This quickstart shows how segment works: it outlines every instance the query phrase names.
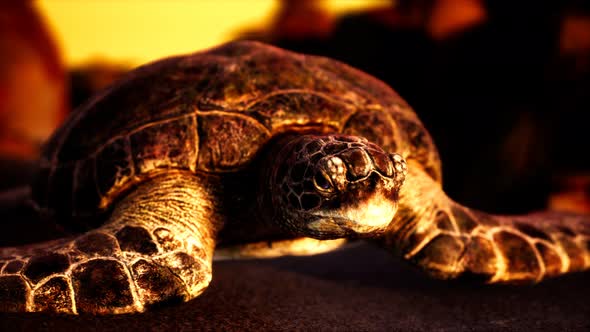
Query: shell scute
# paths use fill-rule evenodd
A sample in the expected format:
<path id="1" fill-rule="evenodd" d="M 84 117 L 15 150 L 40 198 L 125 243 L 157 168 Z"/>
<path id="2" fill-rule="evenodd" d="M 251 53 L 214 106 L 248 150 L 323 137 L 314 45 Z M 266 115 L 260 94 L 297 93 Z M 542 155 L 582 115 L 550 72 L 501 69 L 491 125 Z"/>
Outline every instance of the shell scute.
<path id="1" fill-rule="evenodd" d="M 198 147 L 198 137 L 196 133 L 196 120 L 194 115 L 188 115 L 172 120 L 159 123 L 145 127 L 130 135 L 131 151 L 137 174 L 147 173 L 157 168 L 169 168 L 195 170 Z"/>
<path id="2" fill-rule="evenodd" d="M 330 126 L 336 129 L 340 129 L 342 119 L 346 118 L 356 110 L 353 106 L 337 100 L 337 99 L 311 91 L 288 91 L 278 93 L 274 93 L 262 99 L 257 101 L 248 107 L 247 112 L 264 124 L 270 131 L 278 131 L 282 128 L 290 126 L 317 124 L 316 125 Z"/>
<path id="3" fill-rule="evenodd" d="M 360 110 L 352 115 L 345 124 L 343 132 L 348 135 L 363 137 L 379 145 L 387 152 L 398 152 L 398 148 L 400 145 L 401 138 L 397 132 L 391 115 L 380 110 L 364 109 L 365 110 Z"/>
<path id="4" fill-rule="evenodd" d="M 237 114 L 222 112 L 210 112 L 199 114 L 198 128 L 199 136 L 199 153 L 197 163 L 197 168 L 201 170 L 210 171 L 225 171 L 232 170 L 250 161 L 263 144 L 269 139 L 270 133 L 257 121 L 249 117 Z"/>
<path id="5" fill-rule="evenodd" d="M 48 144 L 56 146 L 55 156 L 47 158 L 50 160 L 61 163 L 80 160 L 86 158 L 115 136 L 124 134 L 146 125 L 181 115 L 187 112 L 183 107 L 177 107 L 184 103 L 183 94 L 188 87 L 182 88 L 170 80 L 167 71 L 173 67 L 158 73 L 154 70 L 147 71 L 131 72 L 127 79 L 122 81 L 84 105 L 74 113 L 63 128 L 57 131 L 55 136 L 51 138 Z"/>

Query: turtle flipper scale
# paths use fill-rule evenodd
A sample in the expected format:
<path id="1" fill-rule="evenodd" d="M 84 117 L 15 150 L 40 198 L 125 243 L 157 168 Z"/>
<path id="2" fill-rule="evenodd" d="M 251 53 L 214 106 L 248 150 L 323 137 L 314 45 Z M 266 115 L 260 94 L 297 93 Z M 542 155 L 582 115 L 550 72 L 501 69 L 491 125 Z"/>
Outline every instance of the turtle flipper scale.
<path id="1" fill-rule="evenodd" d="M 206 180 L 192 174 L 173 173 L 150 180 L 138 187 L 118 203 L 109 219 L 103 226 L 75 238 L 19 248 L 3 248 L 0 252 L 0 311 L 49 311 L 67 313 L 97 313 L 102 314 L 140 312 L 151 306 L 174 301 L 186 301 L 199 295 L 208 285 L 211 279 L 211 267 L 218 217 L 215 213 L 215 205 L 210 176 Z"/>
<path id="2" fill-rule="evenodd" d="M 518 283 L 537 282 L 548 277 L 590 269 L 590 216 L 549 212 L 537 213 L 521 216 L 506 216 L 492 215 L 464 207 L 454 202 L 445 195 L 439 185 L 417 167 L 409 167 L 410 171 L 406 181 L 406 189 L 400 192 L 400 208 L 384 239 L 386 245 L 435 277 L 446 279 L 465 277 L 489 283 Z"/>

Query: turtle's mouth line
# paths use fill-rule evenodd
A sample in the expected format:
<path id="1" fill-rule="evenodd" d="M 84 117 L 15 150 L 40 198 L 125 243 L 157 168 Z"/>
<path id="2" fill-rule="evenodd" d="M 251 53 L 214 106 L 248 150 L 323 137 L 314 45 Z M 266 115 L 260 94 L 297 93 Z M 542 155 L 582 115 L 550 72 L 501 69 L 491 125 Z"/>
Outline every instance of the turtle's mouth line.
<path id="1" fill-rule="evenodd" d="M 312 237 L 320 239 L 333 239 L 347 237 L 367 237 L 381 232 L 381 228 L 363 227 L 359 227 L 359 225 L 350 220 L 339 217 L 322 217 L 318 220 L 310 223 L 306 226 L 312 231 Z"/>
<path id="2" fill-rule="evenodd" d="M 388 217 L 381 216 L 379 220 L 389 220 L 386 222 L 377 222 L 363 223 L 350 218 L 346 217 L 341 213 L 333 213 L 325 212 L 317 215 L 319 219 L 309 224 L 308 227 L 323 234 L 330 234 L 336 237 L 352 236 L 361 237 L 367 237 L 384 232 L 393 218 L 393 212 L 390 220 Z"/>

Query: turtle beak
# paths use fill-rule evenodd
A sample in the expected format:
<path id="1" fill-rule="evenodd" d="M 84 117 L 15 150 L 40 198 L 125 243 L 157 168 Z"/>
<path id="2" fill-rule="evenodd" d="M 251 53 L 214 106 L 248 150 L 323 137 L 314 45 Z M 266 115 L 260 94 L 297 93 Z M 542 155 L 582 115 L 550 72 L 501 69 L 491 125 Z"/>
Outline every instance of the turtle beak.
<path id="1" fill-rule="evenodd" d="M 320 234 L 321 238 L 356 237 L 372 237 L 383 233 L 387 228 L 393 219 L 397 211 L 397 202 L 380 194 L 378 194 L 357 205 L 353 205 L 338 209 L 322 212 L 317 215 L 317 219 L 309 223 L 307 226 L 314 234 Z"/>
<path id="2" fill-rule="evenodd" d="M 340 217 L 342 221 L 338 224 L 343 228 L 345 228 L 359 236 L 364 237 L 369 237 L 384 232 L 393 219 L 397 210 L 397 205 L 396 201 L 381 194 L 376 194 L 367 199 L 361 204 L 357 206 L 351 206 L 335 211 Z"/>

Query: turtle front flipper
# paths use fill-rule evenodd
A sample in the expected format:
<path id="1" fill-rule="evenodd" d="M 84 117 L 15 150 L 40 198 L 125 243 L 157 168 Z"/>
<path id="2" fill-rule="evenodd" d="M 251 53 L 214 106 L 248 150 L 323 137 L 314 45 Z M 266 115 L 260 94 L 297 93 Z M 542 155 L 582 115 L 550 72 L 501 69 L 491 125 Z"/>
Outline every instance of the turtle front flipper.
<path id="1" fill-rule="evenodd" d="M 385 244 L 390 248 L 436 277 L 447 279 L 462 277 L 469 277 L 489 283 L 508 283 L 537 282 L 545 278 L 567 273 L 590 269 L 590 216 L 556 213 L 538 213 L 521 216 L 502 216 L 492 215 L 467 208 L 455 203 L 444 194 L 439 184 L 434 181 L 416 165 L 410 165 L 406 182 L 400 193 L 400 208 L 384 239 Z"/>
<path id="2" fill-rule="evenodd" d="M 217 212 L 214 178 L 210 176 L 206 178 L 184 173 L 172 173 L 155 178 L 140 185 L 115 205 L 113 212 L 105 224 L 99 228 L 72 239 L 61 240 L 33 246 L 0 249 L 0 311 L 50 311 L 68 313 L 95 313 L 106 314 L 144 311 L 148 307 L 171 301 L 186 301 L 201 294 L 211 281 L 211 263 L 217 230 L 221 225 L 221 219 Z"/>

